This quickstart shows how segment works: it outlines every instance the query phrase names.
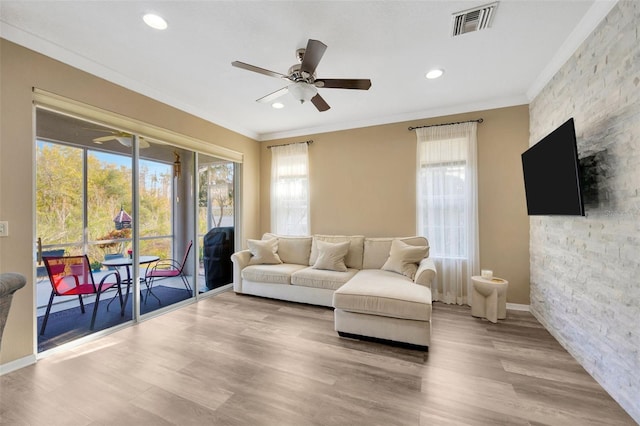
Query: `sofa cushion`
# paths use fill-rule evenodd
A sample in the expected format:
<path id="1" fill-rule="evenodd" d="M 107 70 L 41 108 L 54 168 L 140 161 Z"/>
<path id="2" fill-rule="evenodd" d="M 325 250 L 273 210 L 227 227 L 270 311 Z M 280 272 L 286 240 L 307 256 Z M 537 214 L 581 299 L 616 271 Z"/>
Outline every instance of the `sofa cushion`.
<path id="1" fill-rule="evenodd" d="M 291 283 L 293 285 L 318 288 L 335 290 L 339 288 L 354 276 L 359 270 L 355 269 L 348 269 L 344 272 L 339 272 L 335 271 L 314 269 L 311 267 L 307 267 L 292 274 Z"/>
<path id="2" fill-rule="evenodd" d="M 354 277 L 334 292 L 333 304 L 335 308 L 358 313 L 424 321 L 431 321 L 431 292 L 429 288 L 413 283 L 409 278 L 392 272 L 372 269 L 359 271 Z"/>
<path id="3" fill-rule="evenodd" d="M 314 235 L 309 262 L 310 267 L 316 262 L 318 255 L 317 241 L 322 241 L 334 243 L 349 241 L 350 245 L 349 249 L 345 258 L 345 264 L 347 268 L 362 269 L 363 247 L 365 236 L 350 236 L 328 235 Z"/>
<path id="4" fill-rule="evenodd" d="M 286 264 L 279 264 L 275 265 L 256 265 L 248 266 L 242 270 L 241 275 L 243 279 L 248 281 L 281 284 L 291 284 L 291 275 L 297 271 L 306 268 L 306 265 Z"/>
<path id="5" fill-rule="evenodd" d="M 270 264 L 280 264 L 282 262 L 277 253 L 278 247 L 278 239 L 260 240 L 256 240 L 248 239 L 247 242 L 248 248 L 251 253 L 251 257 L 249 261 L 249 265 Z"/>
<path id="6" fill-rule="evenodd" d="M 283 263 L 291 263 L 295 264 L 308 265 L 310 256 L 312 240 L 311 236 L 306 237 L 282 236 L 270 233 L 263 234 L 263 239 L 278 238 L 278 255 Z"/>
<path id="7" fill-rule="evenodd" d="M 350 242 L 346 241 L 338 243 L 331 243 L 324 241 L 317 241 L 318 255 L 316 261 L 313 265 L 312 268 L 316 269 L 342 272 L 346 272 L 347 268 L 344 261 L 346 255 L 349 249 Z"/>
<path id="8" fill-rule="evenodd" d="M 394 239 L 391 245 L 389 257 L 381 269 L 401 274 L 413 280 L 418 268 L 418 264 L 425 256 L 429 248 L 425 246 L 413 246 L 405 243 L 398 239 Z"/>
<path id="9" fill-rule="evenodd" d="M 390 237 L 386 238 L 366 238 L 364 242 L 364 252 L 362 269 L 381 269 L 389 257 L 392 242 L 396 238 Z M 415 246 L 424 246 L 429 247 L 429 244 L 426 238 L 419 236 L 413 237 L 397 238 L 407 244 Z M 428 249 L 425 257 L 428 257 L 429 253 Z"/>

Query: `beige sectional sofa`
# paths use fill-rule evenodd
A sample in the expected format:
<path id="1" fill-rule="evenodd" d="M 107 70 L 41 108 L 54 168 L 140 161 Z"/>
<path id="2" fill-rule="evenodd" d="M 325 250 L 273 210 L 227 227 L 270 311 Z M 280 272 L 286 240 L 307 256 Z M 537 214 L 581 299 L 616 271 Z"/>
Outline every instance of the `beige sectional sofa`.
<path id="1" fill-rule="evenodd" d="M 433 262 L 428 256 L 429 250 L 428 241 L 423 237 L 395 238 L 371 238 L 360 236 L 317 235 L 305 237 L 294 237 L 265 234 L 261 240 L 248 240 L 248 249 L 232 254 L 235 292 L 296 302 L 325 306 L 334 308 L 335 329 L 342 336 L 395 342 L 425 350 L 429 347 L 431 323 L 431 284 L 436 274 Z"/>

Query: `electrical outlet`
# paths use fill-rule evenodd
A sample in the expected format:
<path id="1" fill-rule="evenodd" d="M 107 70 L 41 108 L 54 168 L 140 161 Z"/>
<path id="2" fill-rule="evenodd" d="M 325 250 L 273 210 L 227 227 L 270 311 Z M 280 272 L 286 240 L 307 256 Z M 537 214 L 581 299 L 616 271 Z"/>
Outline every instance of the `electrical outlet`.
<path id="1" fill-rule="evenodd" d="M 7 221 L 0 221 L 0 237 L 7 237 L 9 234 L 9 226 Z"/>

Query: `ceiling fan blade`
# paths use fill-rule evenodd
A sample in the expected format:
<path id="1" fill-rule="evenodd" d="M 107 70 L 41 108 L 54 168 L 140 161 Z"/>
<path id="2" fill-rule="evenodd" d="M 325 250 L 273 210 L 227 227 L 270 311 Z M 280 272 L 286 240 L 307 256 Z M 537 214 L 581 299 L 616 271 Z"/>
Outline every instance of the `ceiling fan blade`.
<path id="1" fill-rule="evenodd" d="M 97 144 L 101 144 L 106 141 L 115 140 L 119 142 L 122 145 L 129 148 L 131 147 L 132 135 L 128 133 L 124 132 L 116 132 L 115 134 L 96 138 L 93 139 L 93 142 Z M 150 143 L 143 138 L 139 136 L 139 148 L 147 148 L 151 146 Z"/>
<path id="2" fill-rule="evenodd" d="M 288 93 L 288 87 L 284 87 L 263 97 L 256 100 L 256 102 L 264 103 L 268 103 Z"/>
<path id="3" fill-rule="evenodd" d="M 311 101 L 316 108 L 321 112 L 326 111 L 330 109 L 330 107 L 322 97 L 318 94 L 316 94 L 312 99 L 311 97 Z"/>
<path id="4" fill-rule="evenodd" d="M 317 40 L 309 39 L 308 42 L 301 65 L 301 71 L 305 72 L 311 75 L 314 73 L 327 47 L 325 44 Z"/>
<path id="5" fill-rule="evenodd" d="M 232 66 L 251 71 L 265 75 L 278 78 L 289 79 L 286 75 L 255 66 L 238 61 L 232 62 Z"/>
<path id="6" fill-rule="evenodd" d="M 316 79 L 314 83 L 316 87 L 325 88 L 353 89 L 362 90 L 368 90 L 371 86 L 371 80 L 367 79 Z"/>

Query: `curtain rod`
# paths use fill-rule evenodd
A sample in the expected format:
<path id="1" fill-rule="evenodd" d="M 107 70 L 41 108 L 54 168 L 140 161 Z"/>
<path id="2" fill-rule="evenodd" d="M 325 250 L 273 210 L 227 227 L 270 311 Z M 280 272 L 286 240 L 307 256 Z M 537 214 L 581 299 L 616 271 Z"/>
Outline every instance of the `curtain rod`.
<path id="1" fill-rule="evenodd" d="M 479 119 L 456 122 L 438 124 L 421 126 L 413 127 L 409 127 L 408 130 L 410 131 L 421 128 L 435 127 L 439 126 L 452 125 L 465 123 L 472 122 L 482 123 L 484 119 L 480 118 Z"/>
<path id="2" fill-rule="evenodd" d="M 296 144 L 298 144 L 305 143 L 309 145 L 313 143 L 313 140 L 306 140 L 308 141 L 290 143 L 278 145 L 273 145 L 267 146 L 267 149 L 270 149 L 274 147 L 285 146 Z"/>

